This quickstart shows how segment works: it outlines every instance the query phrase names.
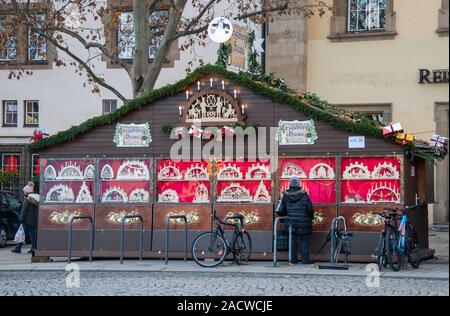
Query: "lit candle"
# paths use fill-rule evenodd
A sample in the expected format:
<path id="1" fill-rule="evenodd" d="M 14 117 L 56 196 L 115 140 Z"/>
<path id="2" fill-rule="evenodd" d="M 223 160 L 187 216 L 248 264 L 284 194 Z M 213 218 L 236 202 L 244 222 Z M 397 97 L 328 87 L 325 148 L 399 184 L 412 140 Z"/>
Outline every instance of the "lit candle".
<path id="1" fill-rule="evenodd" d="M 234 89 L 234 99 L 238 98 L 237 97 L 237 91 L 238 90 Z"/>
<path id="2" fill-rule="evenodd" d="M 199 92 L 201 88 L 201 86 L 200 81 L 197 82 L 197 88 Z"/>
<path id="3" fill-rule="evenodd" d="M 214 79 L 210 78 L 210 86 L 212 89 L 213 85 L 213 80 Z"/>
<path id="4" fill-rule="evenodd" d="M 189 91 L 186 91 L 186 100 L 189 100 Z"/>
<path id="5" fill-rule="evenodd" d="M 182 106 L 179 106 L 179 115 L 181 118 L 182 114 Z"/>
<path id="6" fill-rule="evenodd" d="M 242 114 L 246 113 L 245 112 L 245 106 L 243 103 L 241 106 L 242 110 Z"/>
<path id="7" fill-rule="evenodd" d="M 222 89 L 225 90 L 225 83 L 223 79 L 222 82 Z"/>

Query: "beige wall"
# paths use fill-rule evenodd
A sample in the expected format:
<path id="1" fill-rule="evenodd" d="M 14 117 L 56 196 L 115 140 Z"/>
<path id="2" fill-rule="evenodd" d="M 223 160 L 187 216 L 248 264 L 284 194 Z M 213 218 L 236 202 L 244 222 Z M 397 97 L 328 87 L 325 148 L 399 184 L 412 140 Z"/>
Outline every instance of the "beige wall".
<path id="1" fill-rule="evenodd" d="M 391 40 L 354 41 L 348 42 L 331 42 L 327 37 L 330 31 L 330 16 L 309 19 L 307 70 L 307 90 L 315 93 L 332 103 L 341 104 L 392 103 L 392 119 L 403 123 L 405 129 L 411 132 L 421 132 L 435 129 L 434 112 L 435 102 L 446 102 L 449 98 L 448 84 L 418 85 L 418 68 L 439 69 L 448 68 L 449 50 L 449 38 L 439 36 L 436 32 L 438 25 L 438 13 L 442 3 L 441 0 L 394 0 L 394 9 L 396 16 L 396 30 L 398 34 Z M 429 139 L 430 133 L 416 135 L 424 139 Z"/>
<path id="2" fill-rule="evenodd" d="M 306 89 L 335 104 L 392 104 L 392 121 L 400 121 L 407 132 L 415 133 L 418 138 L 428 140 L 435 129 L 445 126 L 446 130 L 438 130 L 437 133 L 443 135 L 448 134 L 448 115 L 445 119 L 447 123 L 437 123 L 434 116 L 436 103 L 447 103 L 448 109 L 449 91 L 449 84 L 418 84 L 419 68 L 438 69 L 449 69 L 449 36 L 436 33 L 439 26 L 439 11 L 442 6 L 442 0 L 394 0 L 395 30 L 398 34 L 393 39 L 375 40 L 363 40 L 339 42 L 331 42 L 327 37 L 330 33 L 330 14 L 323 18 L 313 17 L 308 22 L 307 71 Z M 432 210 L 431 218 L 435 223 L 448 222 L 448 177 L 442 177 L 439 173 L 448 172 L 448 160 L 437 167 L 435 179 L 436 205 Z M 326 1 L 332 6 L 333 0 Z"/>
<path id="3" fill-rule="evenodd" d="M 305 18 L 297 16 L 284 16 L 268 23 L 268 35 L 266 45 L 266 73 L 275 73 L 280 78 L 284 79 L 289 86 L 300 91 L 306 90 L 307 42 L 307 31 L 306 33 L 307 22 Z"/>

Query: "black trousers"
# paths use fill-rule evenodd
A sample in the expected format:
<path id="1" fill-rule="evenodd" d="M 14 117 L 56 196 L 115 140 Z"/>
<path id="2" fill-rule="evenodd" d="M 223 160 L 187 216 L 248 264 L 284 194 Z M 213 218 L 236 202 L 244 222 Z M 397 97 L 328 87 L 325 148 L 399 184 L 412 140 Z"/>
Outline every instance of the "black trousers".
<path id="1" fill-rule="evenodd" d="M 307 235 L 299 233 L 299 232 L 294 229 L 293 228 L 292 235 L 291 252 L 292 256 L 291 261 L 293 263 L 297 263 L 298 261 L 298 257 L 297 250 L 298 240 L 300 243 L 300 250 L 301 254 L 302 264 L 310 264 L 310 259 L 309 255 L 310 249 L 311 234 L 307 234 Z"/>

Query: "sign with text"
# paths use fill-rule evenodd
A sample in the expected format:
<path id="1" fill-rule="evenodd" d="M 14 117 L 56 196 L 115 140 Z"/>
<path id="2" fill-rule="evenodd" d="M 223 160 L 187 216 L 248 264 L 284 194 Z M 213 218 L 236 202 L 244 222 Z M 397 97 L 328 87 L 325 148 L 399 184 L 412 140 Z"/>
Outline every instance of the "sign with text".
<path id="1" fill-rule="evenodd" d="M 142 124 L 122 124 L 118 123 L 116 127 L 115 135 L 113 140 L 117 147 L 148 147 L 152 140 L 150 131 L 150 127 L 148 123 Z"/>
<path id="2" fill-rule="evenodd" d="M 365 148 L 365 137 L 363 136 L 350 136 L 348 139 L 348 147 L 351 149 Z"/>
<path id="3" fill-rule="evenodd" d="M 246 47 L 248 38 L 247 29 L 245 25 L 233 24 L 234 32 L 232 37 L 230 41 L 232 48 L 231 58 L 230 63 L 233 66 L 237 68 L 243 69 L 245 66 Z"/>
<path id="4" fill-rule="evenodd" d="M 277 139 L 280 145 L 312 145 L 318 138 L 317 131 L 316 133 L 315 125 L 313 120 L 309 120 L 307 121 L 280 121 L 278 126 Z"/>
<path id="5" fill-rule="evenodd" d="M 419 69 L 419 84 L 434 84 L 445 83 L 449 83 L 449 69 L 439 69 L 435 70 L 423 69 Z"/>

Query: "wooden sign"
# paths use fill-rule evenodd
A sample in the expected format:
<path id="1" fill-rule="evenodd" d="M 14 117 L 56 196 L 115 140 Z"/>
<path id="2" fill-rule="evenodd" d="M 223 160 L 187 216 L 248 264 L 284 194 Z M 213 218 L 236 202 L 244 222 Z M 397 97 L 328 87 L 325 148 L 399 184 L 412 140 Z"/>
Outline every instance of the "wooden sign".
<path id="1" fill-rule="evenodd" d="M 315 141 L 318 137 L 313 120 L 303 121 L 299 121 L 280 121 L 278 126 L 277 139 L 280 145 L 313 145 Z"/>
<path id="2" fill-rule="evenodd" d="M 117 147 L 148 147 L 152 140 L 150 130 L 149 123 L 141 124 L 122 124 L 118 123 L 116 127 L 115 135 L 113 140 Z"/>

